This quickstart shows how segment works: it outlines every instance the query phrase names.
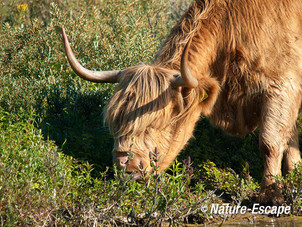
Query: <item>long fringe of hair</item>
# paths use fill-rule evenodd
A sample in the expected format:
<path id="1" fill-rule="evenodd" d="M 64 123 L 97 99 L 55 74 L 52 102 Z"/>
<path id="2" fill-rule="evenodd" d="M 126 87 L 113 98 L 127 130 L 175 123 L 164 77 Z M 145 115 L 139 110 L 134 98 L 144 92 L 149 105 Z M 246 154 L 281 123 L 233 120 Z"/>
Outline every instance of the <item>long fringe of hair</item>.
<path id="1" fill-rule="evenodd" d="M 190 109 L 196 102 L 196 94 L 195 90 L 188 95 L 188 97 L 184 97 L 177 91 L 171 85 L 169 78 L 173 77 L 171 71 L 160 67 L 142 64 L 144 65 L 141 65 L 129 68 L 124 72 L 123 77 L 114 94 L 111 100 L 107 105 L 105 113 L 105 120 L 108 124 L 111 132 L 116 138 L 121 137 L 126 135 L 130 137 L 144 132 L 149 127 L 160 130 L 170 124 L 174 124 L 178 121 L 186 117 Z"/>

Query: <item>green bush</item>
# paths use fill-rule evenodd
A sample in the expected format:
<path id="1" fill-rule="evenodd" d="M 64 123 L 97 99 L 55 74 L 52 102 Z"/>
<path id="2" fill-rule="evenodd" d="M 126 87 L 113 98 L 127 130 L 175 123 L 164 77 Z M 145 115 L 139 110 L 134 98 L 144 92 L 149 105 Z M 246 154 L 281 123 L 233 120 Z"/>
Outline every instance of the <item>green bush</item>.
<path id="1" fill-rule="evenodd" d="M 291 205 L 292 209 L 292 213 L 296 215 L 302 215 L 302 182 L 302 161 L 300 161 L 295 167 L 295 169 L 289 173 L 289 174 L 284 177 L 278 179 L 283 183 L 284 187 L 284 192 L 286 201 L 288 205 Z"/>
<path id="2" fill-rule="evenodd" d="M 223 197 L 230 202 L 236 204 L 241 204 L 245 200 L 252 199 L 259 190 L 259 185 L 249 174 L 249 169 L 247 164 L 240 175 L 230 168 L 226 169 L 220 169 L 216 167 L 215 163 L 208 161 L 200 165 L 200 174 L 201 178 L 208 189 L 215 190 L 215 188 L 218 192 L 226 194 Z"/>

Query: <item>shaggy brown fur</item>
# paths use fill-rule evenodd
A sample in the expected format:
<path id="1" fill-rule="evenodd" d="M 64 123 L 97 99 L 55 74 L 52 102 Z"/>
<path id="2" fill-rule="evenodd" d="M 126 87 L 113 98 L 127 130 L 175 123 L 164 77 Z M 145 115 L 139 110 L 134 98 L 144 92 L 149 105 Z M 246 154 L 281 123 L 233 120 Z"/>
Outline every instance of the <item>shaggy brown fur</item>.
<path id="1" fill-rule="evenodd" d="M 149 154 L 157 147 L 160 152 L 159 170 L 165 170 L 173 161 L 192 135 L 193 129 L 201 114 L 207 116 L 212 123 L 233 134 L 241 136 L 260 126 L 260 148 L 264 162 L 264 172 L 260 202 L 270 202 L 281 203 L 280 186 L 275 183 L 273 176 L 281 174 L 282 156 L 284 174 L 291 170 L 300 159 L 296 121 L 301 101 L 302 57 L 302 0 L 296 0 L 196 0 L 176 25 L 156 56 L 152 65 L 141 65 L 123 70 L 119 85 L 107 108 L 106 119 L 115 138 L 114 154 L 116 162 L 130 171 L 135 171 L 142 160 L 145 168 L 150 171 Z M 181 57 L 185 44 L 192 38 L 189 54 L 189 66 L 193 75 L 198 79 L 199 85 L 196 89 L 176 88 L 170 85 L 174 76 L 179 74 Z M 206 90 L 208 98 L 199 103 L 201 92 Z M 130 147 L 135 156 L 129 161 L 126 155 Z"/>
<path id="2" fill-rule="evenodd" d="M 124 71 L 116 92 L 110 101 L 107 107 L 105 119 L 109 124 L 109 127 L 115 138 L 115 146 L 114 151 L 123 156 L 122 152 L 128 152 L 130 147 L 132 152 L 140 159 L 135 157 L 132 161 L 133 165 L 128 164 L 127 170 L 130 171 L 136 170 L 138 162 L 143 161 L 145 167 L 149 167 L 149 152 L 153 152 L 156 146 L 161 153 L 161 160 L 160 169 L 163 170 L 169 166 L 191 135 L 193 130 L 185 130 L 189 136 L 177 136 L 179 129 L 179 123 L 183 124 L 189 120 L 190 125 L 190 116 L 192 111 L 198 104 L 197 95 L 195 89 L 184 96 L 180 93 L 178 89 L 171 87 L 170 79 L 179 72 L 155 66 L 143 65 L 138 66 L 129 68 Z M 171 145 L 173 140 L 180 147 L 176 153 Z M 170 154 L 174 155 L 169 162 L 167 161 Z"/>

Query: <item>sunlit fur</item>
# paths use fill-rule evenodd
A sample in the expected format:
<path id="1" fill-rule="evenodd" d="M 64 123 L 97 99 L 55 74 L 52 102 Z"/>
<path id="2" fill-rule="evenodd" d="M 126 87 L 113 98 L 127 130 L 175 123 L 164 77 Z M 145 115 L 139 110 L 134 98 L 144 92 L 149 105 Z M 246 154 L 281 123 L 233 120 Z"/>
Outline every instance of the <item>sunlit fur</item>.
<path id="1" fill-rule="evenodd" d="M 132 162 L 132 167 L 128 165 L 128 170 L 136 170 L 138 162 L 143 161 L 145 168 L 149 166 L 149 152 L 154 152 L 156 146 L 160 152 L 161 156 L 160 160 L 162 169 L 169 166 L 170 162 L 166 164 L 167 156 L 174 140 L 178 147 L 180 142 L 184 145 L 186 137 L 177 138 L 179 124 L 185 124 L 188 116 L 196 108 L 198 103 L 196 97 L 195 91 L 190 92 L 184 97 L 178 90 L 172 87 L 170 81 L 179 72 L 155 66 L 145 65 L 140 65 L 129 68 L 122 72 L 122 78 L 106 110 L 106 120 L 109 124 L 110 129 L 115 138 L 115 150 L 122 152 L 128 152 L 130 149 L 139 159 L 135 157 Z M 189 132 L 188 140 L 192 132 Z M 171 162 L 175 157 L 174 153 Z"/>
<path id="2" fill-rule="evenodd" d="M 117 91 L 107 106 L 106 117 L 115 139 L 115 151 L 131 151 L 136 155 L 129 165 L 130 171 L 136 169 L 140 160 L 148 167 L 149 153 L 157 147 L 161 154 L 160 165 L 162 170 L 166 169 L 173 161 L 192 135 L 193 129 L 201 114 L 207 116 L 212 123 L 235 135 L 242 136 L 260 126 L 260 148 L 264 163 L 264 175 L 262 183 L 262 192 L 260 200 L 282 202 L 281 195 L 273 176 L 281 174 L 281 163 L 284 156 L 283 174 L 289 172 L 300 159 L 296 121 L 301 101 L 302 57 L 302 0 L 297 0 L 196 0 L 175 26 L 160 49 L 151 65 L 141 65 L 124 70 Z M 199 82 L 198 88 L 192 90 L 172 87 L 170 82 L 174 75 L 179 74 L 181 56 L 185 45 L 192 37 L 192 42 L 189 52 L 189 66 L 193 75 Z M 200 95 L 204 89 L 209 97 L 199 104 Z"/>

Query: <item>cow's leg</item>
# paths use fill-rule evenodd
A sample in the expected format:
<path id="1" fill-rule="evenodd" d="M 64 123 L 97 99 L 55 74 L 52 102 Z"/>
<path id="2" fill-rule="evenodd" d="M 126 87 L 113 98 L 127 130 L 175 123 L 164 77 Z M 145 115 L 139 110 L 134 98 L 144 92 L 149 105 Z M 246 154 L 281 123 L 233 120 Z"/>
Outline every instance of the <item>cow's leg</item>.
<path id="1" fill-rule="evenodd" d="M 294 93 L 292 88 L 290 86 L 289 89 L 284 89 L 284 91 L 277 90 L 276 93 L 268 95 L 264 101 L 263 104 L 261 116 L 260 131 L 260 149 L 264 163 L 264 173 L 261 185 L 261 192 L 259 198 L 259 202 L 269 204 L 269 203 L 280 204 L 283 202 L 282 189 L 281 185 L 275 180 L 275 176 L 281 175 L 281 168 L 283 153 L 286 152 L 285 157 L 289 165 L 287 168 L 291 168 L 293 159 L 296 161 L 298 150 L 295 132 L 296 130 L 296 121 L 298 114 L 300 103 L 300 93 Z"/>
<path id="2" fill-rule="evenodd" d="M 285 152 L 284 151 L 283 164 L 282 172 L 284 176 L 288 173 L 288 172 L 293 170 L 296 163 L 298 163 L 301 159 L 299 147 L 299 143 L 298 132 L 299 134 L 297 127 L 294 127 L 292 134 L 292 136 L 290 140 L 287 148 Z"/>
<path id="3" fill-rule="evenodd" d="M 264 163 L 264 171 L 262 180 L 261 185 L 261 191 L 258 199 L 260 203 L 265 204 L 271 204 L 269 203 L 277 204 L 281 204 L 283 201 L 283 197 L 281 193 L 281 185 L 275 181 L 275 176 L 281 175 L 281 166 L 283 151 L 283 147 L 273 146 L 260 137 L 260 149 Z"/>

